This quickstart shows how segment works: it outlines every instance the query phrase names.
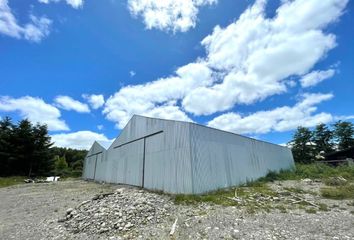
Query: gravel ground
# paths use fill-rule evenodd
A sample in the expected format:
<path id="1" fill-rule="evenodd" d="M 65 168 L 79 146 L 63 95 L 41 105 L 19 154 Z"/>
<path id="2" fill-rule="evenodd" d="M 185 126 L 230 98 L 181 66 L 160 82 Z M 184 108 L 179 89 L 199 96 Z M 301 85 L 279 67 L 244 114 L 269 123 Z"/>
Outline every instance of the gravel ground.
<path id="1" fill-rule="evenodd" d="M 354 207 L 352 201 L 340 201 L 323 199 L 316 193 L 323 184 L 318 182 L 290 181 L 272 183 L 270 187 L 275 191 L 280 192 L 287 188 L 302 189 L 306 192 L 300 196 L 316 204 L 322 203 L 329 206 L 328 211 L 317 211 L 313 213 L 306 212 L 306 208 L 288 202 L 288 198 L 267 200 L 271 204 L 275 204 L 283 209 L 274 208 L 266 210 L 262 209 L 250 214 L 246 206 L 224 206 L 202 203 L 191 205 L 175 205 L 168 195 L 162 195 L 127 186 L 91 183 L 79 180 L 50 183 L 25 184 L 0 189 L 0 239 L 170 239 L 317 239 L 354 239 Z M 177 222 L 173 236 L 169 235 L 176 218 Z"/>

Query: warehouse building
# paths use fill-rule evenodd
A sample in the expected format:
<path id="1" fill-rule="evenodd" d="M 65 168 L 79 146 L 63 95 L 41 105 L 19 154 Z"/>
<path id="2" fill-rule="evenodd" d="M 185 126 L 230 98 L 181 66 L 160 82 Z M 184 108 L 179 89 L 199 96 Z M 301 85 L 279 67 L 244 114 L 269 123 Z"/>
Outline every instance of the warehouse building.
<path id="1" fill-rule="evenodd" d="M 266 175 L 270 171 L 278 171 L 282 169 L 288 169 L 294 167 L 294 160 L 290 149 L 274 144 L 189 122 L 158 119 L 134 115 L 111 146 L 107 149 L 96 141 L 85 158 L 83 178 L 112 183 L 119 183 L 137 186 L 153 190 L 160 190 L 170 193 L 196 194 L 239 185 Z"/>

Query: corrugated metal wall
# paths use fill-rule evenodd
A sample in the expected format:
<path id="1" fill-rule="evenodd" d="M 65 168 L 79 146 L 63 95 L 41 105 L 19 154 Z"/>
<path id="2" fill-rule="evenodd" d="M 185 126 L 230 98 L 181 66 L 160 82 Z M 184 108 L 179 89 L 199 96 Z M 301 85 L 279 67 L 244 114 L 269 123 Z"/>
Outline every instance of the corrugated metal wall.
<path id="1" fill-rule="evenodd" d="M 107 168 L 106 181 L 113 183 L 122 183 L 131 185 L 142 186 L 143 182 L 145 188 L 175 193 L 192 193 L 190 153 L 189 136 L 189 125 L 181 122 L 169 121 L 138 116 L 134 116 L 122 131 L 120 136 L 116 139 L 107 152 Z M 143 165 L 144 157 L 144 148 L 145 150 L 145 165 Z"/>
<path id="2" fill-rule="evenodd" d="M 94 145 L 87 156 L 102 151 L 102 154 L 98 154 L 94 156 L 97 160 L 95 173 L 94 168 L 95 161 L 93 157 L 87 157 L 83 174 L 84 178 L 92 179 L 114 183 L 120 183 L 144 187 L 149 189 L 160 190 L 171 193 L 200 193 L 237 185 L 253 180 L 265 175 L 271 170 L 288 169 L 294 165 L 290 149 L 273 144 L 260 141 L 223 131 L 214 129 L 191 123 L 134 116 L 122 131 L 120 136 L 114 141 L 107 151 L 103 151 L 101 146 L 98 147 Z"/>
<path id="3" fill-rule="evenodd" d="M 104 178 L 106 171 L 106 160 L 105 155 L 106 157 L 106 151 L 101 145 L 96 142 L 95 141 L 91 148 L 87 154 L 85 159 L 84 162 L 83 177 L 84 179 L 88 179 L 100 181 L 104 181 L 106 179 Z"/>
<path id="4" fill-rule="evenodd" d="M 193 193 L 201 193 L 221 188 L 235 186 L 258 178 L 264 176 L 270 171 L 277 171 L 281 169 L 288 169 L 294 166 L 292 154 L 290 149 L 273 144 L 245 137 L 235 134 L 198 125 L 190 124 L 193 174 Z"/>

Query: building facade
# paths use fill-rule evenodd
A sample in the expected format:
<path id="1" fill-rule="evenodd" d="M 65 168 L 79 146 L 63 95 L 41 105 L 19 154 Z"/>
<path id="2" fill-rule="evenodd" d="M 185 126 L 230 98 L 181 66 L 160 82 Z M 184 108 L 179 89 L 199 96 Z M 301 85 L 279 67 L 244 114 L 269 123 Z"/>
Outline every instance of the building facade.
<path id="1" fill-rule="evenodd" d="M 107 150 L 95 141 L 87 156 L 84 165 L 83 178 L 112 183 L 119 183 L 137 186 L 153 190 L 158 190 L 170 193 L 196 194 L 239 185 L 266 175 L 270 171 L 277 171 L 294 167 L 293 157 L 290 149 L 274 144 L 261 141 L 224 131 L 200 125 L 193 123 L 144 117 L 135 115 L 128 123 L 119 136 Z"/>

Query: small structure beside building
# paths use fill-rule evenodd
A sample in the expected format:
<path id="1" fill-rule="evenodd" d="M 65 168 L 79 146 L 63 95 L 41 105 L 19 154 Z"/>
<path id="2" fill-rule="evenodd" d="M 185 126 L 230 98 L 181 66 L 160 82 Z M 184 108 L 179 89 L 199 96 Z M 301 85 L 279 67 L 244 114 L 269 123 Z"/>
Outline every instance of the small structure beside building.
<path id="1" fill-rule="evenodd" d="M 326 155 L 325 157 L 325 161 L 322 162 L 328 163 L 334 165 L 342 164 L 344 163 L 349 165 L 353 165 L 354 163 L 354 147 L 352 147 L 347 149 L 333 152 Z"/>
<path id="2" fill-rule="evenodd" d="M 119 183 L 137 186 L 153 190 L 158 190 L 170 193 L 197 194 L 239 185 L 266 175 L 270 171 L 277 171 L 294 167 L 294 162 L 292 154 L 289 148 L 201 125 L 195 123 L 151 118 L 134 115 L 111 146 L 107 149 L 97 142 L 94 143 L 86 157 L 84 165 L 83 178 L 112 183 Z"/>

